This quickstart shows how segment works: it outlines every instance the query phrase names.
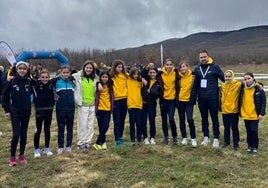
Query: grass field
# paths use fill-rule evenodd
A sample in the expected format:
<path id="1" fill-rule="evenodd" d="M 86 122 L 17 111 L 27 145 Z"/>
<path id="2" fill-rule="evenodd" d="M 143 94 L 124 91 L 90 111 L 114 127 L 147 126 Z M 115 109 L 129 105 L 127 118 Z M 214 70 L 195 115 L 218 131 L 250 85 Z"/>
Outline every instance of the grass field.
<path id="1" fill-rule="evenodd" d="M 12 135 L 10 121 L 4 118 L 4 112 L 0 108 L 0 129 L 3 133 L 0 139 L 0 187 L 99 187 L 103 188 L 118 187 L 130 187 L 134 188 L 145 187 L 155 187 L 159 188 L 174 187 L 253 187 L 268 187 L 268 119 L 266 116 L 260 121 L 259 128 L 259 133 L 260 143 L 259 148 L 260 156 L 247 155 L 245 151 L 247 147 L 245 129 L 243 121 L 239 121 L 240 135 L 240 151 L 234 151 L 232 147 L 224 149 L 221 148 L 217 149 L 212 148 L 212 144 L 206 147 L 199 146 L 195 149 L 190 146 L 174 145 L 165 145 L 162 143 L 163 135 L 161 128 L 161 121 L 159 111 L 156 118 L 157 128 L 156 145 L 147 145 L 133 146 L 127 145 L 117 150 L 114 148 L 113 127 L 112 121 L 107 136 L 108 151 L 97 151 L 93 148 L 81 151 L 76 149 L 76 121 L 74 128 L 73 153 L 69 154 L 65 153 L 60 156 L 55 155 L 48 157 L 44 155 L 36 160 L 33 156 L 33 150 L 34 116 L 31 117 L 28 133 L 28 141 L 25 154 L 28 161 L 28 165 L 21 165 L 19 164 L 15 167 L 8 167 L 8 161 L 10 152 L 10 140 Z M 232 68 L 236 72 L 242 72 L 251 71 L 255 73 L 264 73 L 268 66 L 262 65 L 254 66 L 237 66 Z M 203 139 L 201 128 L 199 110 L 195 107 L 194 119 L 196 124 L 198 145 Z M 51 140 L 51 147 L 54 153 L 56 153 L 57 145 L 57 127 L 54 116 L 51 131 L 52 135 Z M 128 120 L 126 118 L 125 139 L 129 142 L 129 131 Z M 221 115 L 219 114 L 221 129 L 220 141 L 223 143 L 223 129 Z M 98 130 L 95 123 L 95 135 L 93 140 L 95 141 Z M 41 148 L 44 144 L 43 131 L 41 137 Z M 179 123 L 177 112 L 176 116 L 177 128 Z M 266 80 L 262 81 L 267 85 Z M 180 135 L 179 128 L 177 133 Z"/>

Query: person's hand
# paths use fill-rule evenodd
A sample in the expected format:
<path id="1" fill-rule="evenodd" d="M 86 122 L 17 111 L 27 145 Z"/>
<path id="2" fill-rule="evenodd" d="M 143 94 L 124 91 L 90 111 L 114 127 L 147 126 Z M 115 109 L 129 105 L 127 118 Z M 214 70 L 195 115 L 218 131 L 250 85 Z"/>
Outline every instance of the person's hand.
<path id="1" fill-rule="evenodd" d="M 103 87 L 100 82 L 99 84 L 98 82 L 98 89 L 99 91 L 103 91 Z"/>
<path id="2" fill-rule="evenodd" d="M 13 76 L 7 76 L 7 80 L 8 82 L 15 77 Z"/>
<path id="3" fill-rule="evenodd" d="M 146 68 L 148 71 L 149 69 L 154 67 L 154 64 L 152 63 L 148 63 L 147 67 Z"/>
<path id="4" fill-rule="evenodd" d="M 264 116 L 260 115 L 259 114 L 258 119 L 262 119 L 263 117 Z"/>
<path id="5" fill-rule="evenodd" d="M 143 78 L 142 79 L 142 83 L 145 87 L 148 83 L 147 80 Z"/>
<path id="6" fill-rule="evenodd" d="M 55 99 L 56 101 L 59 100 L 60 96 L 56 94 L 55 95 Z"/>
<path id="7" fill-rule="evenodd" d="M 5 113 L 5 117 L 9 119 L 10 119 L 11 116 L 9 112 L 7 113 Z"/>
<path id="8" fill-rule="evenodd" d="M 264 88 L 263 84 L 258 84 L 258 86 L 260 90 L 264 90 Z"/>

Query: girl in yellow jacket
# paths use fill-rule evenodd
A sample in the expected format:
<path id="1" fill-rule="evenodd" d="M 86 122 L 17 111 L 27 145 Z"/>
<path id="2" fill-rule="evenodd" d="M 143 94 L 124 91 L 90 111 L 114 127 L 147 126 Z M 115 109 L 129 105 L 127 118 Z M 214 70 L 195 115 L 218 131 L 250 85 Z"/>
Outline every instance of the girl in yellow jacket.
<path id="1" fill-rule="evenodd" d="M 176 104 L 178 111 L 180 123 L 180 129 L 182 137 L 182 143 L 183 145 L 187 145 L 187 137 L 185 120 L 185 116 L 186 116 L 190 131 L 191 140 L 191 144 L 193 147 L 197 147 L 196 134 L 195 126 L 194 122 L 193 117 L 194 104 L 190 102 L 190 98 L 193 85 L 194 76 L 193 72 L 189 69 L 189 64 L 185 62 L 181 62 L 178 67 L 179 71 L 179 76 L 178 85 L 177 87 L 178 91 L 177 96 L 178 94 L 177 100 L 177 104 Z"/>
<path id="2" fill-rule="evenodd" d="M 169 58 L 165 60 L 165 63 L 158 77 L 158 81 L 160 86 L 160 107 L 162 122 L 162 128 L 164 136 L 164 144 L 169 144 L 170 140 L 169 141 L 168 125 L 168 121 L 169 119 L 170 130 L 171 128 L 172 140 L 173 144 L 178 144 L 177 130 L 175 121 L 174 116 L 176 104 L 176 85 L 178 77 L 178 71 L 174 68 L 174 64 L 173 59 Z"/>
<path id="3" fill-rule="evenodd" d="M 240 113 L 240 115 L 244 121 L 246 129 L 247 135 L 247 142 L 248 146 L 247 153 L 249 154 L 258 155 L 258 149 L 259 143 L 258 132 L 259 120 L 261 120 L 265 114 L 266 104 L 266 98 L 264 90 L 258 85 L 260 84 L 255 81 L 253 74 L 249 72 L 248 72 L 244 74 L 244 84 L 242 84 L 241 89 L 239 95 L 239 104 L 238 108 Z"/>
<path id="4" fill-rule="evenodd" d="M 239 148 L 239 141 L 240 141 L 238 125 L 239 120 L 238 99 L 239 93 L 241 86 L 241 82 L 238 81 L 234 79 L 234 72 L 231 70 L 227 70 L 224 74 L 225 78 L 225 82 L 221 85 L 220 90 L 220 110 L 222 113 L 222 117 L 224 128 L 224 143 L 223 148 L 224 148 L 230 145 L 230 129 L 232 129 L 233 141 L 233 146 L 234 150 L 238 150 Z"/>
<path id="5" fill-rule="evenodd" d="M 141 118 L 143 101 L 142 100 L 141 90 L 142 86 L 142 82 L 141 75 L 137 67 L 132 67 L 130 70 L 129 77 L 127 81 L 127 88 L 128 92 L 127 103 L 129 116 L 130 130 L 130 138 L 133 146 L 134 145 L 136 144 L 136 140 L 140 145 L 141 141 L 141 136 L 142 132 L 141 128 Z M 136 139 L 135 136 L 135 131 L 136 133 Z"/>
<path id="6" fill-rule="evenodd" d="M 113 81 L 114 101 L 113 112 L 114 130 L 114 134 L 115 138 L 116 148 L 119 148 L 122 144 L 126 143 L 122 140 L 124 130 L 126 114 L 127 114 L 127 98 L 128 94 L 127 87 L 127 83 L 128 75 L 126 71 L 124 62 L 121 60 L 114 60 L 111 67 L 110 74 L 111 78 Z"/>

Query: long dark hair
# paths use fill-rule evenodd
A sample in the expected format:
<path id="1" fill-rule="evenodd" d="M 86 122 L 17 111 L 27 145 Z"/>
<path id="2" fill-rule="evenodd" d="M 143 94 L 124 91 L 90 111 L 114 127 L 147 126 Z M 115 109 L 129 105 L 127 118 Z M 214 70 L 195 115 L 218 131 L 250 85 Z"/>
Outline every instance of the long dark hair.
<path id="1" fill-rule="evenodd" d="M 109 73 L 109 70 L 108 70 L 105 69 L 101 71 L 99 75 L 99 80 L 97 84 L 100 83 L 101 83 L 103 87 L 104 84 L 101 79 L 102 76 L 106 74 L 107 76 L 108 74 L 108 79 L 107 84 L 106 84 L 110 91 L 113 89 L 113 79 L 112 81 L 111 77 Z"/>
<path id="2" fill-rule="evenodd" d="M 94 66 L 94 62 L 92 60 L 89 60 L 85 61 L 82 67 L 82 76 L 88 78 L 92 79 L 93 81 L 96 75 L 94 74 L 96 74 L 96 70 Z M 93 70 L 91 74 L 89 75 L 86 74 L 85 69 L 85 67 L 89 64 L 92 66 Z"/>
<path id="3" fill-rule="evenodd" d="M 127 76 L 127 72 L 125 68 L 125 64 L 123 60 L 117 59 L 113 61 L 112 66 L 110 71 L 110 75 L 112 78 L 118 74 L 115 69 L 117 69 L 115 68 L 119 65 L 122 65 L 123 69 L 122 68 L 122 73 L 125 74 L 126 78 Z"/>
<path id="4" fill-rule="evenodd" d="M 253 73 L 249 72 L 247 72 L 243 75 L 246 76 L 246 75 L 252 77 L 254 80 L 255 81 Z"/>

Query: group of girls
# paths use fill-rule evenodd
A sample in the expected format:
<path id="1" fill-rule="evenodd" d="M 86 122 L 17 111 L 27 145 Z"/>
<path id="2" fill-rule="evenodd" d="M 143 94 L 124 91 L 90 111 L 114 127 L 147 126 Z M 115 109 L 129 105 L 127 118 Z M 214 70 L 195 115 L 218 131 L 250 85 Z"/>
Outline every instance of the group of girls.
<path id="1" fill-rule="evenodd" d="M 177 128 L 174 118 L 175 111 L 177 107 L 183 146 L 188 143 L 186 131 L 185 116 L 189 126 L 192 147 L 197 147 L 195 124 L 193 118 L 194 103 L 190 101 L 194 74 L 186 62 L 180 63 L 177 70 L 172 59 L 166 59 L 161 72 L 150 62 L 142 71 L 135 67 L 131 68 L 129 72 L 126 71 L 124 61 L 115 59 L 110 70 L 102 70 L 97 76 L 94 61 L 86 61 L 79 72 L 72 74 L 71 68 L 67 66 L 62 67 L 60 76 L 52 79 L 47 71 L 41 71 L 39 80 L 32 80 L 28 78 L 29 65 L 25 62 L 19 62 L 15 65 L 16 73 L 10 78 L 2 93 L 2 104 L 6 117 L 11 119 L 13 134 L 11 142 L 11 151 L 9 165 L 14 167 L 17 163 L 15 152 L 20 139 L 20 153 L 18 159 L 21 164 L 27 163 L 24 153 L 27 139 L 27 132 L 31 111 L 31 97 L 35 105 L 36 127 L 34 137 L 34 157 L 41 157 L 41 151 L 39 145 L 41 129 L 44 121 L 45 141 L 44 153 L 48 156 L 53 155 L 49 147 L 50 137 L 50 129 L 54 104 L 56 101 L 56 116 L 58 128 L 58 156 L 64 152 L 72 152 L 73 129 L 75 109 L 75 103 L 78 107 L 77 116 L 78 149 L 85 149 L 91 147 L 94 130 L 94 122 L 96 115 L 99 130 L 99 134 L 93 147 L 98 150 L 107 149 L 106 138 L 106 133 L 109 127 L 111 115 L 113 115 L 115 147 L 119 148 L 126 143 L 123 138 L 126 114 L 129 113 L 130 138 L 132 145 L 141 144 L 142 140 L 147 144 L 155 144 L 156 126 L 155 120 L 156 116 L 157 99 L 159 98 L 163 135 L 165 144 L 173 143 L 178 144 Z M 222 112 L 224 128 L 224 147 L 230 146 L 230 127 L 233 131 L 233 149 L 239 149 L 239 140 L 238 119 L 239 115 L 243 118 L 247 132 L 248 153 L 258 155 L 258 127 L 259 121 L 265 115 L 266 99 L 263 89 L 258 82 L 256 82 L 252 73 L 245 73 L 243 83 L 234 80 L 234 73 L 229 70 L 225 72 L 225 82 L 221 85 L 220 96 L 220 107 Z M 147 119 L 149 119 L 150 131 L 150 139 L 147 133 Z M 66 148 L 64 148 L 64 138 L 65 126 L 67 131 L 66 142 Z M 168 120 L 172 137 L 169 137 L 168 128 Z"/>
<path id="2" fill-rule="evenodd" d="M 164 136 L 164 143 L 168 145 L 171 140 L 175 145 L 179 142 L 177 134 L 177 130 L 174 115 L 177 106 L 181 122 L 180 126 L 183 138 L 183 144 L 187 144 L 187 140 L 185 120 L 185 112 L 187 115 L 187 119 L 190 125 L 191 142 L 193 146 L 197 146 L 193 116 L 193 104 L 189 103 L 190 99 L 191 83 L 193 79 L 192 74 L 186 63 L 181 63 L 179 67 L 180 70 L 175 69 L 173 60 L 169 58 L 165 62 L 164 66 L 160 72 L 158 70 L 151 62 L 140 72 L 139 68 L 133 67 L 131 68 L 128 75 L 125 69 L 124 62 L 120 60 L 117 60 L 113 62 L 110 75 L 113 82 L 114 102 L 113 113 L 115 142 L 117 148 L 126 143 L 122 140 L 125 120 L 127 110 L 129 115 L 130 135 L 130 140 L 133 145 L 140 144 L 143 140 L 145 144 L 155 144 L 156 126 L 155 121 L 156 115 L 157 99 L 159 99 L 162 123 L 162 128 Z M 147 130 L 147 119 L 149 119 L 150 131 L 150 138 L 148 137 Z M 168 120 L 171 130 L 172 139 L 169 139 Z"/>
<path id="3" fill-rule="evenodd" d="M 6 117 L 11 119 L 12 130 L 13 134 L 11 141 L 11 148 L 9 162 L 9 166 L 17 166 L 17 160 L 22 164 L 26 164 L 27 161 L 24 155 L 27 138 L 27 133 L 31 112 L 31 103 L 34 102 L 35 110 L 35 116 L 36 124 L 35 122 L 34 145 L 35 149 L 34 153 L 34 157 L 41 157 L 41 151 L 39 146 L 40 136 L 42 125 L 44 122 L 45 141 L 45 145 L 43 153 L 48 156 L 54 155 L 50 149 L 50 129 L 54 104 L 56 99 L 56 113 L 58 128 L 58 154 L 63 153 L 64 135 L 65 126 L 67 129 L 67 138 L 66 151 L 71 153 L 71 148 L 73 136 L 72 131 L 73 131 L 74 111 L 75 107 L 74 102 L 74 94 L 73 96 L 74 84 L 70 78 L 71 70 L 68 66 L 61 68 L 61 76 L 57 78 L 50 80 L 49 72 L 45 70 L 41 71 L 39 80 L 30 79 L 29 74 L 29 64 L 25 62 L 21 61 L 14 64 L 14 72 L 7 77 L 8 81 L 3 91 L 2 104 Z M 20 142 L 19 156 L 16 159 L 16 153 L 18 142 Z M 55 96 L 54 90 L 56 90 L 56 98 Z"/>
<path id="4" fill-rule="evenodd" d="M 244 74 L 242 82 L 235 80 L 233 71 L 228 70 L 224 73 L 225 77 L 225 80 L 220 87 L 219 94 L 220 111 L 222 112 L 222 116 L 224 128 L 224 148 L 230 145 L 230 128 L 233 132 L 233 146 L 234 150 L 239 150 L 239 141 L 240 141 L 238 124 L 239 116 L 244 120 L 247 134 L 247 143 L 248 147 L 246 151 L 249 154 L 258 155 L 259 142 L 258 133 L 258 124 L 265 114 L 266 106 L 266 98 L 263 86 L 254 79 L 253 73 L 249 72 Z M 181 135 L 182 139 L 181 144 L 185 145 L 188 143 L 186 131 L 185 116 L 189 126 L 191 141 L 191 145 L 196 148 L 197 144 L 195 125 L 193 115 L 194 106 L 195 102 L 191 101 L 193 82 L 195 74 L 191 70 L 188 63 L 182 62 L 179 64 L 178 69 L 175 69 L 173 59 L 166 59 L 165 63 L 161 71 L 157 77 L 157 80 L 160 87 L 160 99 L 159 99 L 162 122 L 162 128 L 164 136 L 164 143 L 167 144 L 171 141 L 168 135 L 167 117 L 169 119 L 169 123 L 171 130 L 173 144 L 177 144 L 178 142 L 176 125 L 174 119 L 175 107 L 178 111 Z M 145 144 L 148 144 L 147 136 L 145 133 Z M 146 111 L 146 105 L 143 105 L 143 111 Z M 146 123 L 143 123 L 143 127 L 146 127 Z M 147 120 L 143 117 L 145 121 Z"/>
<path id="5" fill-rule="evenodd" d="M 230 146 L 230 131 L 232 128 L 233 142 L 233 146 L 234 150 L 239 150 L 239 143 L 240 139 L 238 123 L 239 121 L 239 116 L 243 119 L 245 124 L 247 136 L 247 143 L 248 147 L 246 151 L 249 154 L 258 155 L 259 141 L 258 134 L 258 130 L 259 122 L 265 114 L 266 106 L 266 98 L 263 86 L 254 79 L 254 75 L 250 72 L 245 73 L 243 77 L 243 83 L 238 81 L 234 79 L 234 72 L 231 70 L 227 70 L 225 73 L 225 82 L 221 85 L 220 90 L 220 110 L 222 113 L 222 117 L 224 128 L 224 148 Z"/>

